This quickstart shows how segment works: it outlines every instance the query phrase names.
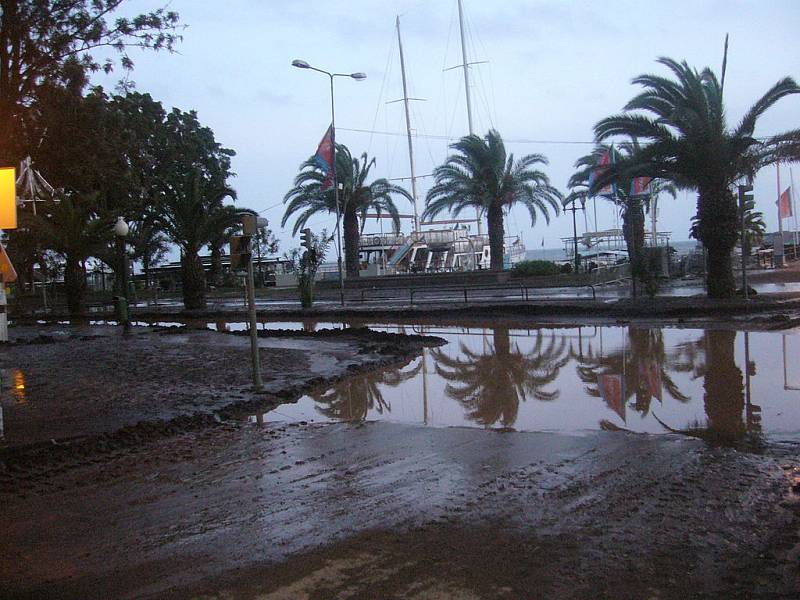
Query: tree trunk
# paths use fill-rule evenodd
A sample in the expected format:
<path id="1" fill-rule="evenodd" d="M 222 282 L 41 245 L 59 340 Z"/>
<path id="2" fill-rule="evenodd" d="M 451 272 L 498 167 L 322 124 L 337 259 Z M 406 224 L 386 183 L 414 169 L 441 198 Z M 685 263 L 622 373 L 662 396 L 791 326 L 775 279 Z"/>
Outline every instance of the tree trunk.
<path id="1" fill-rule="evenodd" d="M 641 201 L 632 201 L 626 208 L 623 214 L 623 234 L 625 239 L 627 252 L 631 266 L 632 292 L 633 297 L 636 297 L 637 282 L 642 281 L 644 276 L 644 267 L 642 258 L 642 251 L 644 244 L 644 223 L 645 221 L 643 207 Z"/>
<path id="2" fill-rule="evenodd" d="M 355 278 L 359 277 L 359 254 L 358 250 L 359 242 L 359 226 L 357 214 L 353 211 L 346 211 L 343 216 L 343 225 L 345 264 L 347 278 Z"/>
<path id="3" fill-rule="evenodd" d="M 733 271 L 732 252 L 737 240 L 739 228 L 739 217 L 735 198 L 729 190 L 723 188 L 721 192 L 700 190 L 698 195 L 697 210 L 698 223 L 697 236 L 707 250 L 707 295 L 712 298 L 729 298 L 735 295 L 735 280 Z"/>
<path id="4" fill-rule="evenodd" d="M 183 290 L 183 298 L 185 309 L 190 310 L 206 308 L 205 290 L 205 273 L 196 249 L 189 252 L 184 252 L 181 258 L 181 266 Z"/>
<path id="5" fill-rule="evenodd" d="M 504 259 L 504 222 L 502 209 L 502 205 L 491 205 L 487 211 L 487 220 L 490 251 L 490 267 L 492 271 L 502 271 Z"/>
<path id="6" fill-rule="evenodd" d="M 209 283 L 218 288 L 222 282 L 222 248 L 215 245 L 210 245 L 211 253 L 211 267 L 209 273 Z"/>
<path id="7" fill-rule="evenodd" d="M 84 304 L 86 288 L 85 267 L 81 260 L 67 253 L 64 276 L 68 310 L 70 316 L 76 317 L 84 314 Z"/>

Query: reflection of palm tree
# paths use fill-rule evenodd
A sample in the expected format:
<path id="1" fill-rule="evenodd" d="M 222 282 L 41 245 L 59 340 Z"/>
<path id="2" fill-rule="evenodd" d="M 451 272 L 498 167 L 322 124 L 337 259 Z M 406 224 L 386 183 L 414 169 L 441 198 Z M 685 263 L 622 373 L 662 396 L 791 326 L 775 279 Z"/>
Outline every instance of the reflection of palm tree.
<path id="1" fill-rule="evenodd" d="M 418 375 L 422 366 L 421 360 L 416 366 L 407 371 L 403 371 L 401 367 L 391 368 L 370 372 L 349 377 L 337 384 L 332 388 L 322 393 L 310 393 L 311 397 L 318 403 L 317 410 L 324 416 L 334 420 L 353 421 L 364 421 L 370 410 L 375 410 L 382 415 L 384 411 L 391 412 L 391 405 L 384 398 L 380 386 L 396 387 L 402 383 L 411 379 Z"/>
<path id="2" fill-rule="evenodd" d="M 498 422 L 507 427 L 513 426 L 516 420 L 520 400 L 524 400 L 529 396 L 542 401 L 555 400 L 560 392 L 556 390 L 550 391 L 543 389 L 556 379 L 560 370 L 569 360 L 564 337 L 558 338 L 552 332 L 546 344 L 542 332 L 538 332 L 534 348 L 523 354 L 515 344 L 512 350 L 508 328 L 498 327 L 493 330 L 493 346 L 481 353 L 473 351 L 461 343 L 459 358 L 450 357 L 440 349 L 431 349 L 436 362 L 435 371 L 448 382 L 445 390 L 448 396 L 456 400 L 468 410 L 468 418 L 484 426 L 490 426 Z"/>
<path id="3" fill-rule="evenodd" d="M 628 399 L 635 397 L 635 402 L 633 408 L 644 416 L 649 412 L 652 398 L 659 395 L 662 389 L 666 390 L 670 397 L 681 402 L 687 402 L 690 398 L 683 394 L 666 369 L 672 366 L 666 355 L 663 333 L 660 329 L 642 329 L 630 327 L 628 331 L 628 347 L 624 350 L 617 350 L 606 355 L 596 355 L 591 348 L 578 360 L 577 371 L 579 378 L 587 385 L 586 390 L 589 395 L 596 397 L 602 397 L 597 381 L 602 374 L 610 374 L 623 375 L 623 401 L 627 404 Z"/>
<path id="4" fill-rule="evenodd" d="M 672 358 L 677 370 L 692 373 L 693 379 L 704 377 L 704 402 L 707 421 L 706 425 L 695 423 L 680 432 L 717 442 L 729 443 L 740 440 L 750 433 L 756 439 L 761 429 L 757 418 L 748 418 L 747 423 L 742 419 L 745 412 L 744 378 L 741 370 L 735 363 L 735 344 L 736 332 L 724 330 L 707 330 L 701 338 L 678 346 Z"/>

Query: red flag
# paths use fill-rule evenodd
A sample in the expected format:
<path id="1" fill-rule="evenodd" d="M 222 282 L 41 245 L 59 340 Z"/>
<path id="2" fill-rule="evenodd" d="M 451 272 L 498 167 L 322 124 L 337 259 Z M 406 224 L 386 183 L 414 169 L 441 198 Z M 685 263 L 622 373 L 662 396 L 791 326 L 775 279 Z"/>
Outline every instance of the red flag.
<path id="1" fill-rule="evenodd" d="M 639 364 L 639 370 L 640 378 L 645 382 L 649 395 L 657 399 L 662 403 L 662 384 L 659 364 L 655 361 L 646 362 L 642 360 Z"/>
<path id="2" fill-rule="evenodd" d="M 600 374 L 597 383 L 601 395 L 609 408 L 615 412 L 621 417 L 623 421 L 626 421 L 625 410 L 624 386 L 622 376 L 618 374 Z"/>
<path id="3" fill-rule="evenodd" d="M 784 218 L 791 217 L 793 213 L 792 209 L 790 188 L 787 188 L 779 197 L 778 202 L 779 210 L 779 214 L 780 218 Z"/>
<path id="4" fill-rule="evenodd" d="M 319 144 L 313 159 L 316 164 L 323 174 L 327 176 L 322 185 L 322 191 L 329 189 L 333 183 L 333 166 L 335 142 L 335 132 L 331 124 Z"/>
<path id="5" fill-rule="evenodd" d="M 641 195 L 647 195 L 649 192 L 649 188 L 652 178 L 644 176 L 646 177 L 637 177 L 632 179 L 631 183 L 630 196 Z"/>
<path id="6" fill-rule="evenodd" d="M 589 187 L 591 188 L 598 176 L 605 172 L 613 162 L 613 146 L 603 154 L 598 163 L 597 168 L 590 173 L 589 182 Z M 600 194 L 609 194 L 616 193 L 616 186 L 609 184 L 597 192 Z"/>

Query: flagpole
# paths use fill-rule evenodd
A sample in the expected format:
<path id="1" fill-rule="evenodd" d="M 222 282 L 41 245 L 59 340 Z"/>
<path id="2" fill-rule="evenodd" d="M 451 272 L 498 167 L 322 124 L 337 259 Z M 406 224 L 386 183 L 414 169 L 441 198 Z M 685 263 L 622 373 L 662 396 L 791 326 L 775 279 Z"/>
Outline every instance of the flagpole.
<path id="1" fill-rule="evenodd" d="M 793 170 L 790 166 L 790 184 L 791 188 L 790 197 L 792 204 L 792 210 L 794 218 L 794 222 L 795 228 L 794 233 L 795 259 L 797 258 L 798 250 L 798 220 L 796 206 L 796 190 L 793 173 Z"/>
<path id="2" fill-rule="evenodd" d="M 785 266 L 785 247 L 783 235 L 783 228 L 781 210 L 781 194 L 780 171 L 780 162 L 776 163 L 777 187 L 777 198 L 778 220 L 780 241 L 781 247 L 780 258 L 776 266 L 781 267 Z"/>
<path id="3" fill-rule="evenodd" d="M 338 272 L 340 287 L 340 301 L 342 306 L 345 306 L 344 289 L 344 281 L 342 259 L 341 213 L 338 191 L 338 187 L 336 165 L 336 144 L 335 121 L 334 90 L 334 74 L 328 74 L 330 81 L 331 105 L 331 133 L 333 150 L 332 153 L 332 180 L 334 192 L 334 198 L 336 209 L 337 224 L 336 228 L 337 232 L 337 252 Z"/>

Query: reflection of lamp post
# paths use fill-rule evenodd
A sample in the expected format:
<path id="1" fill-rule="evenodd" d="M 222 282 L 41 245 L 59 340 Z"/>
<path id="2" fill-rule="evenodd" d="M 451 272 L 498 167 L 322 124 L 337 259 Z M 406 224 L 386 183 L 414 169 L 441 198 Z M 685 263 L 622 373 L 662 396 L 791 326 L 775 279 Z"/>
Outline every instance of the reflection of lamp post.
<path id="1" fill-rule="evenodd" d="M 344 281 L 342 267 L 342 251 L 341 228 L 340 222 L 341 212 L 339 203 L 338 186 L 336 174 L 336 151 L 335 128 L 334 85 L 334 77 L 349 77 L 358 81 L 366 80 L 366 74 L 359 72 L 349 74 L 337 73 L 332 73 L 312 66 L 304 60 L 295 59 L 291 62 L 292 66 L 303 69 L 308 69 L 322 73 L 328 76 L 330 80 L 331 110 L 331 134 L 333 149 L 331 170 L 332 168 L 332 179 L 334 194 L 334 201 L 336 208 L 337 228 L 338 264 L 338 271 L 340 286 L 340 294 L 341 304 L 344 305 Z"/>
<path id="2" fill-rule="evenodd" d="M 120 215 L 114 227 L 114 231 L 116 238 L 116 246 L 120 279 L 120 285 L 122 292 L 118 299 L 117 309 L 119 322 L 123 325 L 125 334 L 130 331 L 130 323 L 128 301 L 128 264 L 126 246 L 126 238 L 129 232 L 129 226 Z"/>

